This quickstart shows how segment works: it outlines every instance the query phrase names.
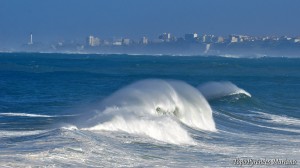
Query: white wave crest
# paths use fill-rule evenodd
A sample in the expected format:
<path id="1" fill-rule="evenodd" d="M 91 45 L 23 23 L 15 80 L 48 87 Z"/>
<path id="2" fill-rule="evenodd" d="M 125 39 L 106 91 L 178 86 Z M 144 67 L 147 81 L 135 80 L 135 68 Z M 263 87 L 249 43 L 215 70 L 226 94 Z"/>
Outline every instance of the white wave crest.
<path id="1" fill-rule="evenodd" d="M 9 113 L 5 112 L 7 113 L 0 113 L 0 116 L 13 117 L 30 117 L 43 118 L 47 118 L 62 117 L 66 117 L 77 116 L 75 115 L 49 115 L 37 114 L 27 113 L 23 113 L 7 112 Z"/>
<path id="2" fill-rule="evenodd" d="M 175 81 L 153 80 L 144 80 L 125 87 L 111 96 L 102 103 L 103 109 L 101 110 L 97 110 L 96 114 L 88 120 L 88 125 L 83 128 L 89 130 L 123 131 L 130 133 L 146 135 L 152 138 L 169 143 L 180 144 L 190 144 L 193 142 L 187 131 L 181 125 L 181 123 L 198 130 L 216 131 L 211 109 L 205 98 L 201 94 L 198 90 L 183 82 Z"/>
<path id="3" fill-rule="evenodd" d="M 257 111 L 251 111 L 258 114 L 262 116 L 259 117 L 263 117 L 268 120 L 265 121 L 272 123 L 275 123 L 285 125 L 291 125 L 300 126 L 300 120 L 296 118 L 284 116 L 280 116 L 278 115 L 265 113 Z"/>
<path id="4" fill-rule="evenodd" d="M 238 87 L 234 84 L 230 82 L 208 82 L 197 87 L 206 99 L 215 99 L 223 97 L 232 95 L 243 94 L 249 97 L 251 97 L 251 94 L 243 89 L 242 89 Z"/>
<path id="5" fill-rule="evenodd" d="M 20 117 L 34 117 L 47 118 L 54 117 L 56 116 L 44 115 L 37 114 L 23 113 L 15 113 L 9 112 L 11 113 L 0 113 L 0 116 L 4 116 L 15 117 L 15 116 Z"/>
<path id="6" fill-rule="evenodd" d="M 48 131 L 46 130 L 37 130 L 33 131 L 0 131 L 0 138 L 7 137 L 16 137 L 27 136 L 39 134 L 46 132 Z"/>
<path id="7" fill-rule="evenodd" d="M 158 118 L 151 120 L 147 119 L 135 118 L 131 117 L 130 119 L 119 116 L 116 116 L 110 121 L 95 126 L 84 130 L 97 131 L 121 131 L 126 132 L 131 134 L 135 134 L 144 135 L 160 141 L 175 144 L 195 144 L 194 140 L 189 136 L 188 132 L 184 129 L 175 121 L 169 118 Z"/>
<path id="8" fill-rule="evenodd" d="M 72 125 L 64 125 L 66 126 L 62 126 L 61 129 L 70 130 L 78 130 L 78 128 L 76 126 Z"/>

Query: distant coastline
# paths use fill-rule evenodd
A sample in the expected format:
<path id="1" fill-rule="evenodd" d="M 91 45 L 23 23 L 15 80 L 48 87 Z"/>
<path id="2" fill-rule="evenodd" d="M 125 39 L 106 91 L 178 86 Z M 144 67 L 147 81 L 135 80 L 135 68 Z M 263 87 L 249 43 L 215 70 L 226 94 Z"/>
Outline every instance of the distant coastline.
<path id="1" fill-rule="evenodd" d="M 123 38 L 111 40 L 100 39 L 99 37 L 89 36 L 86 38 L 85 42 L 65 41 L 61 41 L 54 44 L 45 45 L 41 42 L 34 42 L 32 33 L 30 34 L 28 43 L 23 45 L 17 49 L 12 48 L 10 49 L 0 49 L 0 52 L 34 52 L 57 53 L 71 53 L 94 54 L 107 54 L 152 55 L 165 55 L 192 56 L 201 55 L 208 56 L 210 55 L 240 57 L 262 57 L 266 56 L 283 57 L 300 57 L 300 37 L 289 37 L 285 36 L 279 37 L 260 37 L 241 35 L 230 35 L 226 37 L 211 35 L 198 35 L 197 33 L 187 34 L 183 37 L 177 37 L 173 36 L 169 33 L 164 33 L 158 36 L 158 39 L 148 39 L 147 37 L 143 37 L 139 40 L 135 40 L 127 38 Z"/>
<path id="2" fill-rule="evenodd" d="M 199 54 L 195 55 L 187 54 L 154 54 L 124 53 L 110 53 L 90 52 L 78 52 L 74 51 L 74 52 L 69 51 L 65 52 L 57 52 L 29 51 L 0 51 L 0 56 L 3 55 L 9 56 L 13 55 L 16 56 L 25 54 L 32 55 L 49 56 L 54 55 L 59 56 L 63 56 L 70 55 L 67 57 L 81 56 L 85 56 L 89 58 L 91 58 L 94 56 L 121 56 L 135 56 L 140 57 L 138 56 L 151 57 L 210 57 L 214 58 L 212 57 L 218 58 L 216 57 L 231 58 L 235 59 L 238 58 L 254 59 L 259 58 L 288 58 L 299 59 L 300 57 L 299 55 L 270 55 L 254 54 L 250 55 L 236 54 Z"/>

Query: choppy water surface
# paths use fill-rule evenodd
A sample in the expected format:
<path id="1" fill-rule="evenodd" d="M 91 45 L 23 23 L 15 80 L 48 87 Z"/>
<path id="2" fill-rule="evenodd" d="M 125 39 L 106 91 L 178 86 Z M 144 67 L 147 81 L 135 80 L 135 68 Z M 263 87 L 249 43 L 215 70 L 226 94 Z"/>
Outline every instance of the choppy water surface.
<path id="1" fill-rule="evenodd" d="M 211 57 L 103 55 L 56 54 L 2 53 L 0 59 L 0 167 L 48 166 L 67 167 L 71 166 L 82 167 L 216 167 L 231 167 L 240 166 L 233 163 L 247 164 L 245 160 L 265 160 L 264 165 L 282 166 L 280 160 L 285 160 L 285 164 L 300 160 L 300 93 L 300 59 L 284 58 L 233 58 Z"/>

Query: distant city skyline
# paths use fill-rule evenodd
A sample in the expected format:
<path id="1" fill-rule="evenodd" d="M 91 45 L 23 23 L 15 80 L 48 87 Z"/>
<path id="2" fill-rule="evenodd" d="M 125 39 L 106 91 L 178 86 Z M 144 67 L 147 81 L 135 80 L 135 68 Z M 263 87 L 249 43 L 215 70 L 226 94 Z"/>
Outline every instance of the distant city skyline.
<path id="1" fill-rule="evenodd" d="M 33 41 L 33 36 L 31 33 L 28 43 L 22 45 L 21 49 L 7 49 L 3 52 L 9 52 L 13 51 L 22 52 L 45 52 L 66 53 L 64 52 L 73 53 L 95 53 L 110 54 L 114 53 L 137 54 L 163 54 L 172 55 L 176 54 L 181 55 L 220 55 L 224 54 L 255 55 L 266 55 L 271 54 L 275 55 L 282 54 L 287 54 L 291 56 L 299 55 L 300 47 L 300 37 L 295 37 L 283 36 L 279 37 L 273 36 L 265 36 L 261 37 L 244 35 L 230 35 L 226 37 L 211 35 L 200 35 L 196 33 L 188 33 L 183 36 L 185 37 L 178 37 L 166 32 L 159 35 L 158 38 L 150 39 L 144 36 L 138 40 L 129 38 L 120 38 L 111 40 L 107 39 L 100 39 L 99 37 L 91 35 L 85 38 L 85 42 L 71 41 L 61 41 L 46 45 L 45 44 Z"/>
<path id="2" fill-rule="evenodd" d="M 146 36 L 153 39 L 163 32 L 169 32 L 177 36 L 182 36 L 186 33 L 212 34 L 217 35 L 226 36 L 230 34 L 243 34 L 257 36 L 280 36 L 285 35 L 293 37 L 300 35 L 300 24 L 298 20 L 298 8 L 300 5 L 300 1 L 294 0 L 289 0 L 285 1 L 281 0 L 246 0 L 242 1 L 238 0 L 202 0 L 204 1 L 192 0 L 187 1 L 181 0 L 154 0 L 148 1 L 144 0 L 104 0 L 100 1 L 94 0 L 85 1 L 75 0 L 67 0 L 63 1 L 55 0 L 28 0 L 24 1 L 14 0 L 1 0 L 0 5 L 0 47 L 17 47 L 23 43 L 28 43 L 28 38 L 32 32 L 34 36 L 34 41 L 50 43 L 61 40 L 75 40 L 82 41 L 86 36 L 93 35 L 104 39 L 125 37 L 136 39 Z"/>
<path id="3" fill-rule="evenodd" d="M 153 38 L 149 38 L 148 36 L 142 36 L 138 39 L 125 36 L 126 37 L 112 38 L 102 38 L 95 36 L 92 34 L 86 37 L 79 40 L 59 40 L 52 43 L 44 43 L 39 41 L 35 42 L 33 40 L 33 36 L 32 32 L 28 37 L 28 43 L 20 44 L 23 46 L 35 46 L 36 44 L 41 45 L 63 45 L 67 44 L 78 45 L 85 45 L 93 47 L 103 45 L 115 45 L 144 44 L 152 43 L 179 42 L 193 42 L 209 44 L 216 43 L 233 43 L 240 42 L 238 43 L 249 42 L 256 42 L 260 41 L 267 42 L 274 41 L 278 42 L 282 41 L 287 41 L 298 44 L 300 41 L 300 36 L 285 36 L 287 35 L 279 36 L 255 36 L 243 34 L 230 34 L 226 36 L 220 36 L 212 34 L 199 34 L 195 32 L 190 34 L 190 32 L 186 33 L 182 36 L 176 36 L 169 32 L 165 32 L 160 34 Z"/>

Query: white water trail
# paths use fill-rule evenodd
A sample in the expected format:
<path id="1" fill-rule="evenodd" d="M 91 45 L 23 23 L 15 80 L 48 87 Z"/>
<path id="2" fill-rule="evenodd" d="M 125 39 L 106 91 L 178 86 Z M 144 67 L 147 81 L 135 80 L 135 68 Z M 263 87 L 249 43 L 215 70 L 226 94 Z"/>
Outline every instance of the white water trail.
<path id="1" fill-rule="evenodd" d="M 32 117 L 47 118 L 54 117 L 56 116 L 44 115 L 38 114 L 22 113 L 16 113 L 11 112 L 7 113 L 0 113 L 0 116 L 15 117 Z"/>
<path id="2" fill-rule="evenodd" d="M 201 94 L 198 90 L 183 82 L 177 81 L 153 80 L 142 80 L 144 81 L 137 82 L 120 90 L 102 102 L 101 107 L 95 111 L 95 114 L 88 120 L 87 125 L 82 129 L 94 131 L 99 131 L 103 130 L 108 131 L 122 131 L 134 134 L 144 135 L 160 141 L 175 144 L 193 144 L 194 142 L 187 130 L 180 124 L 183 124 L 197 130 L 216 131 L 211 109 L 205 98 Z"/>
<path id="3" fill-rule="evenodd" d="M 27 117 L 42 118 L 48 118 L 63 117 L 68 117 L 77 116 L 75 115 L 50 115 L 38 114 L 26 113 L 10 112 L 2 112 L 1 111 L 0 116 L 11 117 Z"/>
<path id="4" fill-rule="evenodd" d="M 282 116 L 273 114 L 270 114 L 262 112 L 256 111 L 251 111 L 259 115 L 265 119 L 265 121 L 272 123 L 274 123 L 284 125 L 289 125 L 300 126 L 300 120 L 296 118 L 286 116 Z"/>
<path id="5" fill-rule="evenodd" d="M 242 89 L 238 87 L 234 84 L 230 82 L 226 81 L 222 82 L 208 82 L 199 86 L 198 87 L 198 88 L 205 98 L 209 100 L 223 97 L 228 96 L 240 94 L 247 95 L 245 96 L 251 97 L 251 94 L 243 89 Z"/>
<path id="6" fill-rule="evenodd" d="M 47 132 L 49 130 L 36 130 L 34 131 L 0 131 L 0 138 L 6 138 L 10 137 L 8 138 L 17 137 L 28 136 L 35 135 Z"/>

